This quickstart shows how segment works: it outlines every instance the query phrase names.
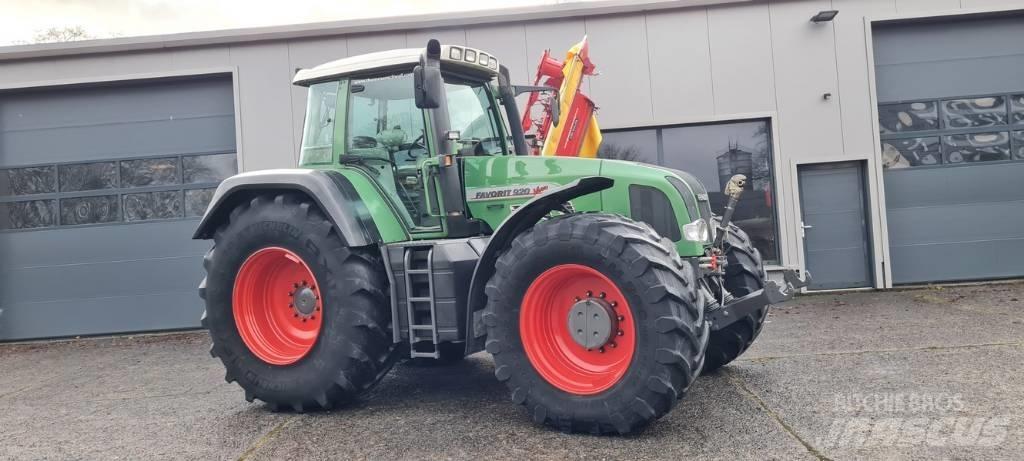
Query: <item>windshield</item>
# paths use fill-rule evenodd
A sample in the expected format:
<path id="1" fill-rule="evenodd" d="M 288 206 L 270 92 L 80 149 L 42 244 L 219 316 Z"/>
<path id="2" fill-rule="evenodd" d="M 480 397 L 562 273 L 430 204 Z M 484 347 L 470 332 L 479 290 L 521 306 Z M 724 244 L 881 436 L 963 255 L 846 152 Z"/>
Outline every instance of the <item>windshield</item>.
<path id="1" fill-rule="evenodd" d="M 464 147 L 469 147 L 475 142 L 479 142 L 484 155 L 502 154 L 504 148 L 499 129 L 495 111 L 488 93 L 483 83 L 465 83 L 449 82 L 445 84 L 450 123 L 450 129 L 460 132 L 460 141 Z"/>

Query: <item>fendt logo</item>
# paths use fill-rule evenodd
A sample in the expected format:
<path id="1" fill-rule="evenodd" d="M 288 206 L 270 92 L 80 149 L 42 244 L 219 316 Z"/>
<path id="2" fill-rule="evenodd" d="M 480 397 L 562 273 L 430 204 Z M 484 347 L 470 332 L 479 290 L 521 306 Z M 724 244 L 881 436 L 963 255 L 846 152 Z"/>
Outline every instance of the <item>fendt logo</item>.
<path id="1" fill-rule="evenodd" d="M 541 183 L 539 184 L 530 184 L 484 188 L 469 188 L 466 195 L 468 201 L 476 201 L 499 200 L 517 198 L 527 198 L 543 194 L 556 184 Z"/>

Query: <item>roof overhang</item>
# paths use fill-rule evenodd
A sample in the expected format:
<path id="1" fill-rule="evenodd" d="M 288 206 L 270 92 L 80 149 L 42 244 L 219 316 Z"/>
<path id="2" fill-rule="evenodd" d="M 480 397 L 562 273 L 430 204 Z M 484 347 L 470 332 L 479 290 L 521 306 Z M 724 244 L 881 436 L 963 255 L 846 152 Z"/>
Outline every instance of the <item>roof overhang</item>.
<path id="1" fill-rule="evenodd" d="M 534 21 L 587 16 L 633 13 L 735 3 L 745 3 L 759 0 L 598 0 L 509 8 L 419 15 L 384 17 L 326 22 L 159 35 L 116 38 L 45 44 L 20 45 L 0 47 L 0 62 L 7 61 L 74 55 L 118 53 L 122 52 L 233 44 L 407 30 L 415 30 L 501 23 Z"/>

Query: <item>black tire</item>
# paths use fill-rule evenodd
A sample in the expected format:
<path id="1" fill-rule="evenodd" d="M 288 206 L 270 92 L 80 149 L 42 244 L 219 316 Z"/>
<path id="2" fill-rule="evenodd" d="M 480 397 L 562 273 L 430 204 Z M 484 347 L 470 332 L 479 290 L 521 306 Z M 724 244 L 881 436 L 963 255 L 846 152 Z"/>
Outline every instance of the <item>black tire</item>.
<path id="1" fill-rule="evenodd" d="M 741 297 L 763 288 L 765 275 L 762 259 L 758 250 L 754 248 L 748 234 L 735 225 L 730 224 L 728 234 L 724 241 L 724 253 L 727 258 L 726 272 L 724 284 L 727 290 L 736 297 Z M 737 358 L 750 347 L 762 331 L 770 306 L 767 306 L 720 330 L 711 332 L 704 369 L 704 373 L 709 373 L 719 369 Z M 718 226 L 720 218 L 715 218 L 714 225 Z"/>
<path id="2" fill-rule="evenodd" d="M 607 433 L 628 433 L 640 429 L 670 411 L 684 395 L 700 372 L 708 337 L 708 326 L 703 316 L 703 299 L 697 287 L 695 269 L 690 262 L 681 260 L 670 241 L 661 238 L 650 226 L 617 215 L 584 213 L 567 215 L 543 221 L 517 237 L 497 261 L 495 273 L 486 286 L 488 302 L 483 318 L 487 331 L 486 350 L 494 356 L 496 377 L 510 388 L 513 401 L 525 406 L 535 422 L 549 425 L 566 432 Z M 527 357 L 520 334 L 520 310 L 524 295 L 535 278 L 549 268 L 564 264 L 580 264 L 596 270 L 613 282 L 626 298 L 635 323 L 636 347 L 625 375 L 606 390 L 592 395 L 575 395 L 557 388 L 542 377 Z"/>
<path id="3" fill-rule="evenodd" d="M 200 287 L 200 296 L 207 302 L 202 323 L 212 337 L 211 355 L 220 359 L 226 368 L 226 382 L 236 382 L 244 389 L 246 400 L 261 399 L 273 410 L 293 410 L 298 412 L 332 408 L 349 401 L 370 388 L 386 374 L 393 363 L 393 344 L 390 332 L 390 312 L 386 296 L 387 280 L 379 255 L 372 249 L 348 248 L 321 212 L 304 196 L 285 194 L 273 196 L 259 196 L 239 205 L 231 212 L 229 220 L 215 232 L 215 244 L 203 260 L 207 275 Z M 272 365 L 255 356 L 241 339 L 232 312 L 233 285 L 239 269 L 248 256 L 266 247 L 282 247 L 300 256 L 319 282 L 323 308 L 321 329 L 315 343 L 306 355 L 294 363 L 282 366 Z"/>

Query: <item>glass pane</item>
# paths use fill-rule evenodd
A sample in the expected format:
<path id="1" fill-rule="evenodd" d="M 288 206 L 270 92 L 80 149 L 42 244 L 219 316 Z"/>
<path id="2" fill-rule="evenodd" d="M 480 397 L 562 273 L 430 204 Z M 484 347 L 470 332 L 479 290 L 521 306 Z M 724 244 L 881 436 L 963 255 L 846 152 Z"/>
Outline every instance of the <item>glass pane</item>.
<path id="1" fill-rule="evenodd" d="M 938 129 L 938 119 L 937 106 L 934 101 L 886 104 L 879 105 L 879 117 L 880 133 L 885 134 Z"/>
<path id="2" fill-rule="evenodd" d="M 603 139 L 598 152 L 598 158 L 623 160 L 654 164 L 658 164 L 658 151 L 656 130 L 649 129 L 645 130 L 639 130 L 608 132 L 603 132 Z"/>
<path id="3" fill-rule="evenodd" d="M 970 128 L 1003 125 L 1007 123 L 1007 112 L 1005 98 L 1001 96 L 942 101 L 944 114 L 944 128 Z"/>
<path id="4" fill-rule="evenodd" d="M 503 145 L 488 95 L 483 86 L 478 84 L 474 86 L 465 84 L 445 83 L 446 97 L 448 104 L 451 129 L 459 132 L 464 147 L 472 147 L 474 142 L 479 142 L 485 154 L 490 155 L 503 153 Z"/>
<path id="5" fill-rule="evenodd" d="M 913 166 L 934 165 L 942 163 L 938 137 L 924 137 L 920 138 L 895 139 L 882 141 L 882 159 L 884 168 L 904 168 Z"/>
<path id="6" fill-rule="evenodd" d="M 739 173 L 748 176 L 747 189 L 736 208 L 733 221 L 750 235 L 754 243 L 766 260 L 778 262 L 777 211 L 774 205 L 771 141 L 770 127 L 767 121 L 741 122 L 667 128 L 662 130 L 662 142 L 665 166 L 687 172 L 697 177 L 707 189 L 712 210 L 721 214 L 728 199 L 722 191 L 731 176 Z"/>
<path id="7" fill-rule="evenodd" d="M 60 200 L 60 207 L 61 225 L 73 225 L 116 222 L 120 220 L 120 209 L 117 195 L 106 195 L 102 196 L 68 198 Z"/>
<path id="8" fill-rule="evenodd" d="M 329 163 L 332 159 L 332 148 L 335 122 L 338 85 L 338 81 L 320 83 L 310 86 L 307 107 L 300 160 L 300 164 Z"/>
<path id="9" fill-rule="evenodd" d="M 212 188 L 208 189 L 199 189 L 185 190 L 184 194 L 185 202 L 185 217 L 198 217 L 203 216 L 208 205 L 212 198 L 215 189 Z"/>
<path id="10" fill-rule="evenodd" d="M 154 186 L 176 184 L 178 180 L 178 173 L 177 158 L 170 158 L 146 159 L 120 161 L 122 187 L 131 187 Z"/>
<path id="11" fill-rule="evenodd" d="M 1013 141 L 1013 158 L 1017 160 L 1024 160 L 1024 131 L 1016 131 L 1012 133 Z"/>
<path id="12" fill-rule="evenodd" d="M 82 164 L 62 165 L 58 167 L 60 191 L 66 192 L 95 190 L 117 188 L 117 173 L 116 162 L 99 162 Z"/>
<path id="13" fill-rule="evenodd" d="M 168 219 L 181 217 L 183 211 L 181 191 L 161 191 L 159 192 L 124 194 L 124 212 L 126 221 L 138 221 L 154 219 Z"/>
<path id="14" fill-rule="evenodd" d="M 187 156 L 182 157 L 183 173 L 183 180 L 185 184 L 208 183 L 217 183 L 237 173 L 237 164 L 236 155 L 232 153 L 230 154 L 219 154 L 209 155 Z"/>
<path id="15" fill-rule="evenodd" d="M 36 200 L 34 201 L 29 201 L 5 203 L 0 203 L 0 229 L 25 229 L 49 227 L 55 225 L 56 209 L 56 200 Z"/>
<path id="16" fill-rule="evenodd" d="M 942 140 L 946 163 L 958 163 L 1006 160 L 1010 159 L 1009 132 L 994 132 L 988 133 L 966 134 L 943 136 Z"/>
<path id="17" fill-rule="evenodd" d="M 1010 107 L 1011 113 L 1011 122 L 1017 124 L 1024 123 L 1024 94 L 1019 94 L 1011 96 L 1011 103 Z"/>
<path id="18" fill-rule="evenodd" d="M 38 167 L 32 167 L 18 168 L 6 170 L 0 173 L 0 195 L 7 196 L 14 196 L 56 192 L 56 178 L 54 166 L 40 166 Z"/>

